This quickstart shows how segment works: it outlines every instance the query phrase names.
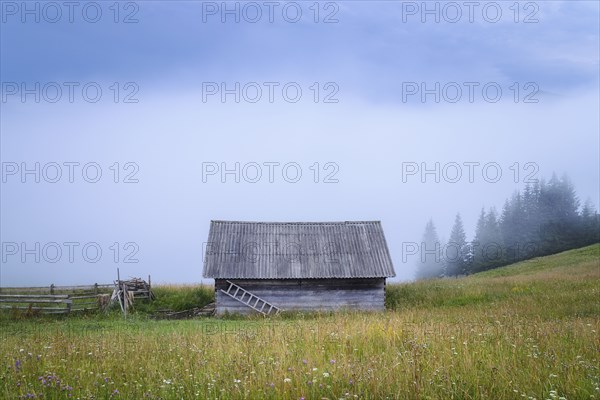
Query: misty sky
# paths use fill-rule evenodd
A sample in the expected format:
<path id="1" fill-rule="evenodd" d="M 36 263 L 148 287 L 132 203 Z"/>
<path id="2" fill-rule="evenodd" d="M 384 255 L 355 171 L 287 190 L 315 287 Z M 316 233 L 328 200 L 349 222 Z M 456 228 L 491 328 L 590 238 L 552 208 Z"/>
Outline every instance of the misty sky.
<path id="1" fill-rule="evenodd" d="M 459 2 L 425 2 L 375 1 L 232 3 L 184 1 L 99 2 L 76 2 L 73 10 L 52 2 L 2 2 L 0 31 L 1 129 L 1 255 L 0 286 L 111 283 L 120 267 L 121 276 L 151 276 L 154 283 L 188 283 L 201 281 L 203 250 L 211 220 L 276 221 L 326 221 L 381 220 L 399 280 L 414 279 L 416 256 L 403 257 L 403 243 L 420 242 L 427 219 L 432 218 L 442 240 L 447 240 L 456 213 L 460 211 L 470 240 L 481 207 L 502 209 L 504 200 L 530 180 L 568 174 L 581 200 L 599 204 L 599 22 L 598 1 L 479 2 L 471 9 Z"/>

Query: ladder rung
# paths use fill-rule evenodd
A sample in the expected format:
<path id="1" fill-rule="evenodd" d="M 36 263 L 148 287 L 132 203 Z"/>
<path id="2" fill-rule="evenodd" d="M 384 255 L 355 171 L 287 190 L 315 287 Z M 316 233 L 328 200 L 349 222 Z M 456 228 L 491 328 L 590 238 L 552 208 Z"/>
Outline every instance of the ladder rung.
<path id="1" fill-rule="evenodd" d="M 238 301 L 243 303 L 249 307 L 259 312 L 264 315 L 269 315 L 274 309 L 277 314 L 280 310 L 280 309 L 257 296 L 251 293 L 239 286 L 232 282 L 228 281 L 227 282 L 230 286 L 225 290 L 222 289 L 221 291 Z M 246 295 L 249 296 L 247 301 L 244 301 Z M 237 289 L 232 294 L 232 290 L 233 288 Z M 259 309 L 259 305 L 262 301 L 262 305 Z M 268 310 L 264 311 L 267 306 Z M 242 296 L 238 297 L 239 293 Z M 252 303 L 253 300 L 255 300 L 253 304 Z"/>

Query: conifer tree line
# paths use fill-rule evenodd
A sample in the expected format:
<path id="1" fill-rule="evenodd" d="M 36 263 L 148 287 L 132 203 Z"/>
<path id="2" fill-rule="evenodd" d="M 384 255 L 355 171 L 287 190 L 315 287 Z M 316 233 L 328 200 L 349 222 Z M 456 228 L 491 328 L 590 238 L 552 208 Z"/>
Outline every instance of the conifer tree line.
<path id="1" fill-rule="evenodd" d="M 555 174 L 548 182 L 542 179 L 532 184 L 527 184 L 523 190 L 515 192 L 505 203 L 500 214 L 492 207 L 488 211 L 481 209 L 477 223 L 473 239 L 468 242 L 460 214 L 457 214 L 447 243 L 441 244 L 434 224 L 431 220 L 427 223 L 421 243 L 421 248 L 417 271 L 417 279 L 466 275 L 499 267 L 535 257 L 547 255 L 600 242 L 600 216 L 591 202 L 587 201 L 581 205 L 571 181 L 566 175 L 559 179 Z"/>

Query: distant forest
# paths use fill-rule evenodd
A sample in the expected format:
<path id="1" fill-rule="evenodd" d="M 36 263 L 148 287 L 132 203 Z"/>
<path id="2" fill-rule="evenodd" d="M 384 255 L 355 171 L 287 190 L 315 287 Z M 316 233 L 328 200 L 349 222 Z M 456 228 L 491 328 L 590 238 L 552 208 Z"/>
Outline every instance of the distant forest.
<path id="1" fill-rule="evenodd" d="M 533 184 L 528 184 L 523 191 L 518 191 L 506 200 L 500 216 L 494 207 L 486 211 L 482 209 L 479 216 L 473 240 L 468 242 L 460 214 L 457 215 L 447 243 L 440 243 L 436 229 L 432 219 L 427 223 L 421 244 L 421 256 L 419 260 L 416 279 L 423 279 L 466 275 L 499 267 L 535 257 L 547 255 L 600 242 L 600 216 L 591 202 L 586 200 L 582 207 L 571 182 L 566 176 L 559 179 L 554 174 L 548 182 L 541 180 Z"/>

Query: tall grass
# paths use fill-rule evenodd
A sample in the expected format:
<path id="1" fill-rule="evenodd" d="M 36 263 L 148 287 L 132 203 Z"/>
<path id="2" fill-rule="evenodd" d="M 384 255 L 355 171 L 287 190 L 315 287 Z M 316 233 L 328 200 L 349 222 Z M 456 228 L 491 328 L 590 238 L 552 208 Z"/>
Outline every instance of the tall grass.
<path id="1" fill-rule="evenodd" d="M 181 311 L 191 309 L 197 307 L 202 307 L 214 301 L 214 287 L 210 285 L 156 285 L 152 289 L 156 297 L 154 301 L 142 303 L 136 303 L 136 310 L 142 312 L 153 312 L 159 310 L 164 310 Z"/>
<path id="2" fill-rule="evenodd" d="M 212 318 L 184 321 L 149 321 L 136 314 L 127 321 L 110 316 L 93 319 L 69 318 L 41 324 L 35 321 L 3 321 L 0 332 L 0 398 L 13 399 L 29 395 L 49 399 L 77 398 L 84 399 L 217 399 L 323 399 L 561 399 L 600 399 L 600 311 L 598 307 L 600 273 L 594 253 L 568 252 L 539 260 L 540 266 L 521 274 L 517 266 L 509 273 L 483 274 L 462 279 L 440 280 L 403 285 L 388 285 L 388 302 L 396 310 L 379 313 L 298 314 L 267 319 L 224 320 Z"/>

